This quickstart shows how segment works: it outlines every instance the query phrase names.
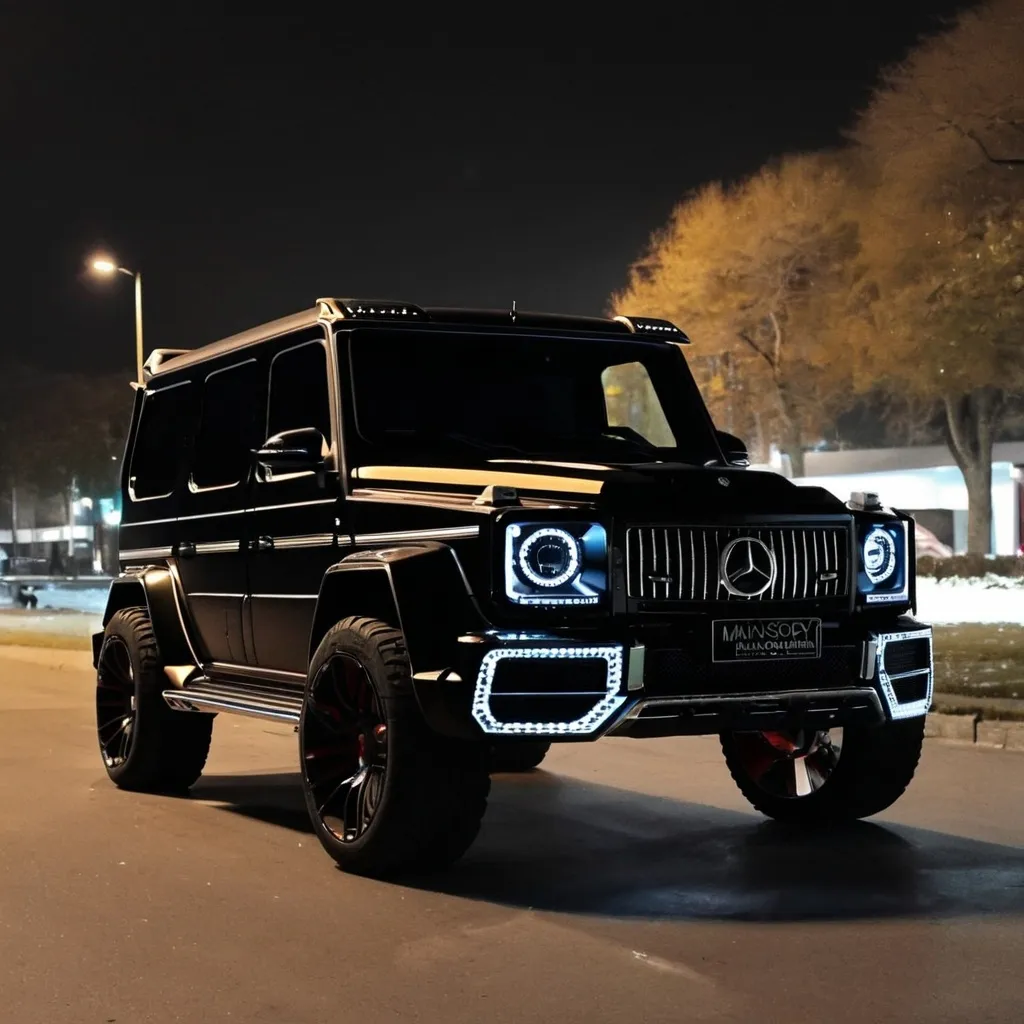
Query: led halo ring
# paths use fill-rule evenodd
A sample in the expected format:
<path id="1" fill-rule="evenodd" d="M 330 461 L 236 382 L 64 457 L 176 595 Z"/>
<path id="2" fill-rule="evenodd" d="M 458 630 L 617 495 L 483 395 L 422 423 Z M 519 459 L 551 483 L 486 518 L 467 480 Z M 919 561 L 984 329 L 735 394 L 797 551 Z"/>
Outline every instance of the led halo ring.
<path id="1" fill-rule="evenodd" d="M 865 572 L 872 585 L 879 585 L 889 580 L 896 570 L 897 560 L 897 545 L 895 540 L 889 532 L 880 527 L 875 527 L 868 535 L 863 543 L 862 554 Z M 877 545 L 882 555 L 881 561 L 876 564 L 869 563 L 868 551 L 871 544 Z"/>
<path id="2" fill-rule="evenodd" d="M 555 527 L 548 527 L 532 532 L 520 546 L 518 561 L 520 570 L 526 580 L 537 586 L 552 588 L 563 586 L 575 576 L 579 568 L 579 543 L 567 530 Z M 528 553 L 535 542 L 544 538 L 556 538 L 565 542 L 569 552 L 569 562 L 565 570 L 557 576 L 549 578 L 539 576 L 530 566 L 527 559 Z"/>

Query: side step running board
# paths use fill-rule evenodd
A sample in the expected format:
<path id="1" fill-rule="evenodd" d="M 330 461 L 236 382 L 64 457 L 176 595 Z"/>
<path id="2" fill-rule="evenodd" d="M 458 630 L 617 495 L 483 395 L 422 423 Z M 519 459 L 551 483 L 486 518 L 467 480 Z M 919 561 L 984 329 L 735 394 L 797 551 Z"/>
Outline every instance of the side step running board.
<path id="1" fill-rule="evenodd" d="M 164 690 L 162 696 L 169 707 L 177 711 L 213 713 L 224 712 L 294 724 L 299 722 L 303 699 L 301 691 L 254 681 L 243 683 L 216 681 L 203 677 L 197 677 L 185 688 Z"/>

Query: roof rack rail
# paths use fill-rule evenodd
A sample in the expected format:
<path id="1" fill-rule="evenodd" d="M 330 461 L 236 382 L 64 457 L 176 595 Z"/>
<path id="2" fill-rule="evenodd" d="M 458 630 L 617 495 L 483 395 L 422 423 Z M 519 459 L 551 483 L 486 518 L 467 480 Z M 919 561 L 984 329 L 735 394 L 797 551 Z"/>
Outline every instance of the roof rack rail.
<path id="1" fill-rule="evenodd" d="M 382 300 L 339 298 L 317 298 L 317 302 L 321 318 L 328 320 L 366 319 L 389 319 L 426 321 L 430 318 L 422 308 L 410 303 L 393 300 Z"/>
<path id="2" fill-rule="evenodd" d="M 145 362 L 143 368 L 144 379 L 147 380 L 163 368 L 163 364 L 179 356 L 186 354 L 192 350 L 186 349 L 177 349 L 163 348 L 154 350 Z"/>
<path id="3" fill-rule="evenodd" d="M 683 331 L 670 321 L 664 319 L 619 315 L 614 317 L 614 320 L 625 324 L 632 333 L 655 337 L 660 337 L 678 344 L 691 344 L 690 339 Z"/>

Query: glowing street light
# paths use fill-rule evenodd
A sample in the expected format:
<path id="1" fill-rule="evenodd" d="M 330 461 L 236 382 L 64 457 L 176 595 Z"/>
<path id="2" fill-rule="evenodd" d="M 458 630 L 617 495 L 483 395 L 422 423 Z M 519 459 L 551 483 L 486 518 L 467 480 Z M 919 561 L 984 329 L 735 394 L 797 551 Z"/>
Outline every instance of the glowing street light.
<path id="1" fill-rule="evenodd" d="M 142 291 L 141 274 L 119 266 L 112 260 L 105 258 L 95 258 L 92 262 L 92 269 L 99 274 L 105 275 L 111 275 L 116 272 L 135 278 L 135 310 L 137 374 L 139 384 L 144 384 L 143 367 L 143 339 L 142 316 Z"/>

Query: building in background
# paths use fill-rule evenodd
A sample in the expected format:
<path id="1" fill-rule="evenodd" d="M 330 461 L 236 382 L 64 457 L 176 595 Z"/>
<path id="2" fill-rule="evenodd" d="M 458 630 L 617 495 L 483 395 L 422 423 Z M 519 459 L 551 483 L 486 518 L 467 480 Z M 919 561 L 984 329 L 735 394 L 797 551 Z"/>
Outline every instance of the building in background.
<path id="1" fill-rule="evenodd" d="M 845 502 L 854 491 L 876 492 L 884 503 L 908 512 L 942 544 L 961 554 L 967 547 L 967 491 L 961 473 L 945 445 L 902 448 L 808 452 L 805 457 L 806 476 L 792 481 L 799 485 L 823 487 Z M 992 496 L 993 515 L 991 553 L 999 555 L 1017 555 L 1022 538 L 1024 442 L 1003 442 L 995 444 L 993 453 Z M 773 455 L 771 463 L 754 468 L 791 475 L 785 456 Z"/>
<path id="2" fill-rule="evenodd" d="M 0 548 L 5 556 L 0 574 L 64 576 L 111 575 L 117 572 L 117 528 L 120 521 L 120 496 L 95 499 L 87 496 L 44 495 L 23 491 L 14 496 L 7 496 L 0 514 Z"/>

